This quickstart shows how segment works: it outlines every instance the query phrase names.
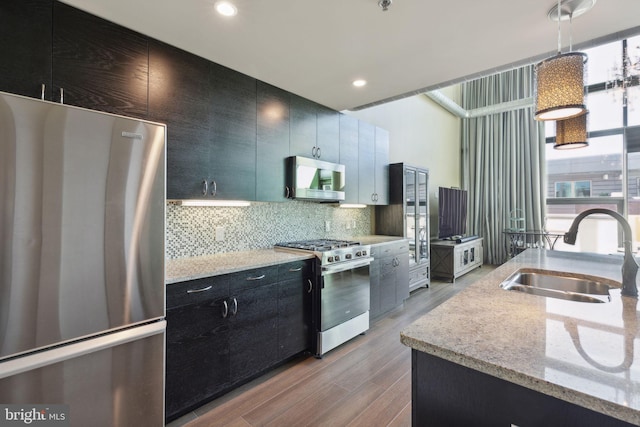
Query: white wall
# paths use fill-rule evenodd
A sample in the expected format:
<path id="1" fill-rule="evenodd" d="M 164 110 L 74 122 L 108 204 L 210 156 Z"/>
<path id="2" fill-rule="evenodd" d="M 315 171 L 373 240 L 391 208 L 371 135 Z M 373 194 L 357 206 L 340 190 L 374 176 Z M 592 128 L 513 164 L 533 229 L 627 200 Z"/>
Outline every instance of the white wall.
<path id="1" fill-rule="evenodd" d="M 461 126 L 460 119 L 445 110 L 424 95 L 418 95 L 358 111 L 345 111 L 343 112 L 390 131 L 390 163 L 402 162 L 413 165 L 428 168 L 430 173 L 430 190 L 431 236 L 437 232 L 437 201 L 435 195 L 439 186 L 450 187 L 460 187 L 460 130 Z M 440 90 L 443 94 L 456 101 L 458 97 L 458 86 Z"/>

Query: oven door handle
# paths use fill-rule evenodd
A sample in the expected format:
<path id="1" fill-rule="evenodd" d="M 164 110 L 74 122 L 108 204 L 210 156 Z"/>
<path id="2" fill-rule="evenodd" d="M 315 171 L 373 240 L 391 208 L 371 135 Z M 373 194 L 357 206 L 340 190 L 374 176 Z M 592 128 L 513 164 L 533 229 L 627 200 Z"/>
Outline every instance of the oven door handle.
<path id="1" fill-rule="evenodd" d="M 373 257 L 369 257 L 369 258 L 340 263 L 340 264 L 326 266 L 322 266 L 321 271 L 322 276 L 329 274 L 337 273 L 350 270 L 357 268 L 367 266 L 373 261 Z"/>

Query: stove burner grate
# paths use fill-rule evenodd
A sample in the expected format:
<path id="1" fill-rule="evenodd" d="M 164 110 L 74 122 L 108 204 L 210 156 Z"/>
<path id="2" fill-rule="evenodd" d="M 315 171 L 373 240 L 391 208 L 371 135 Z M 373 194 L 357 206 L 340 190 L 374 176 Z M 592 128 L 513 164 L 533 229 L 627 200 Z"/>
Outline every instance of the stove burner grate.
<path id="1" fill-rule="evenodd" d="M 316 239 L 314 240 L 299 241 L 278 243 L 274 246 L 289 248 L 320 252 L 341 248 L 356 246 L 360 245 L 360 242 L 343 240 L 327 239 Z"/>

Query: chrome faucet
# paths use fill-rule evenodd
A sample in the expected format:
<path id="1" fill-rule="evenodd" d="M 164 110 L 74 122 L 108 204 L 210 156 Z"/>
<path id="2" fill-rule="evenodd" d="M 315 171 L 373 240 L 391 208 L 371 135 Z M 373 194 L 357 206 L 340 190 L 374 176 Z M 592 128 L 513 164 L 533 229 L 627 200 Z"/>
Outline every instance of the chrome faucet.
<path id="1" fill-rule="evenodd" d="M 564 236 L 564 242 L 568 244 L 574 245 L 576 240 L 579 223 L 587 216 L 593 214 L 605 214 L 611 216 L 619 222 L 623 229 L 624 260 L 622 267 L 622 295 L 638 298 L 638 291 L 636 283 L 636 277 L 639 267 L 632 253 L 632 234 L 630 226 L 623 216 L 616 212 L 608 209 L 598 208 L 586 210 L 579 214 L 574 220 L 569 230 Z"/>

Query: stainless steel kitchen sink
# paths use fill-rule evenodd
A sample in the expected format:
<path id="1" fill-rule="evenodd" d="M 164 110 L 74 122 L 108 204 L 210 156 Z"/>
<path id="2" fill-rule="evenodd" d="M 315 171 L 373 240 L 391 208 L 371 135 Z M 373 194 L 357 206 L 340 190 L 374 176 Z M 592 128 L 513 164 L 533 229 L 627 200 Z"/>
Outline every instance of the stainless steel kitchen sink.
<path id="1" fill-rule="evenodd" d="M 535 271 L 519 270 L 500 284 L 502 289 L 521 292 L 536 295 L 580 302 L 599 303 L 609 302 L 611 298 L 609 291 L 613 288 L 620 287 L 602 281 L 598 278 L 592 277 L 574 277 L 550 271 Z"/>

